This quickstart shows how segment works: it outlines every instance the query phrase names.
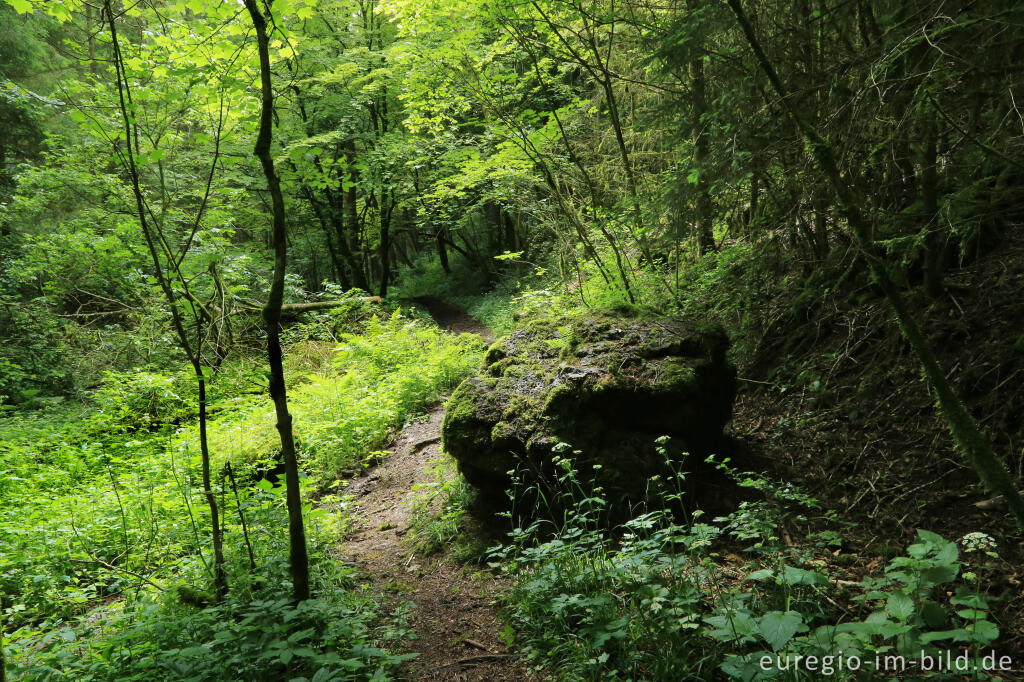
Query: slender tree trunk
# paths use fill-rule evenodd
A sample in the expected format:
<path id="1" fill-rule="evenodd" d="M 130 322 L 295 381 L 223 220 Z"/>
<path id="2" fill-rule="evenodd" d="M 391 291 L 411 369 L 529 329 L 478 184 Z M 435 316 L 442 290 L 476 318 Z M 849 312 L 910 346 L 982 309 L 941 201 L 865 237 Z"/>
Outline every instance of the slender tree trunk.
<path id="1" fill-rule="evenodd" d="M 433 228 L 434 234 L 434 239 L 440 263 L 444 272 L 450 274 L 451 271 L 449 261 L 445 239 L 444 230 L 443 226 L 439 226 Z"/>
<path id="2" fill-rule="evenodd" d="M 270 394 L 274 403 L 285 468 L 287 510 L 289 519 L 290 563 L 294 600 L 301 601 L 308 599 L 310 594 L 308 557 L 301 502 L 299 474 L 291 417 L 288 409 L 279 332 L 287 258 L 286 219 L 282 191 L 271 153 L 273 102 L 267 22 L 256 0 L 243 0 L 254 26 L 259 54 L 262 98 L 259 132 L 253 152 L 260 160 L 272 200 L 272 240 L 275 257 L 272 283 L 263 315 L 267 328 L 267 346 L 270 369 Z"/>
<path id="3" fill-rule="evenodd" d="M 334 207 L 329 204 L 325 209 L 315 197 L 309 187 L 302 185 L 301 190 L 314 212 L 324 234 L 328 250 L 338 283 L 344 289 L 349 289 L 348 275 L 334 240 L 335 233 L 341 231 L 334 229 L 338 222 L 335 215 Z M 343 235 L 338 234 L 339 241 L 344 242 Z"/>
<path id="4" fill-rule="evenodd" d="M 4 612 L 3 595 L 0 593 L 0 682 L 6 682 L 6 661 L 4 649 L 4 620 L 3 616 Z"/>
<path id="5" fill-rule="evenodd" d="M 705 117 L 708 113 L 703 54 L 699 53 L 688 64 L 688 70 L 692 91 L 693 124 L 692 133 L 693 151 L 692 160 L 698 173 L 697 188 L 697 235 L 699 256 L 715 251 L 713 231 L 713 206 L 709 190 L 705 165 L 709 154 L 709 139 Z M 690 13 L 694 14 L 698 8 L 698 0 L 688 0 L 687 6 Z"/>
<path id="6" fill-rule="evenodd" d="M 176 268 L 173 255 L 163 237 L 160 225 L 149 225 L 139 173 L 134 157 L 138 154 L 138 130 L 128 110 L 132 109 L 131 91 L 118 38 L 115 16 L 110 0 L 105 0 L 101 16 L 105 15 L 108 22 L 117 81 L 120 113 L 124 124 L 125 144 L 124 164 L 129 176 L 140 226 L 153 262 L 156 278 L 163 292 L 171 313 L 172 323 L 182 348 L 195 370 L 198 385 L 200 416 L 200 446 L 202 477 L 204 484 L 204 495 L 211 514 L 211 535 L 214 552 L 214 584 L 218 599 L 226 595 L 227 589 L 218 506 L 211 486 L 210 457 L 207 439 L 205 381 L 202 370 L 201 351 L 199 345 L 192 347 L 178 305 L 178 295 L 169 279 Z M 168 260 L 168 271 L 161 266 L 159 241 Z M 189 298 L 194 310 L 198 303 L 194 298 Z M 204 318 L 201 312 L 197 317 L 197 326 Z M 197 338 L 202 338 L 202 330 L 197 328 Z M 178 271 L 178 282 L 182 279 Z"/>
<path id="7" fill-rule="evenodd" d="M 823 261 L 827 258 L 829 250 L 828 237 L 828 210 L 829 204 L 824 189 L 815 189 L 811 203 L 813 211 L 813 228 L 810 245 L 815 256 L 818 261 Z"/>
<path id="8" fill-rule="evenodd" d="M 953 388 L 890 276 L 884 258 L 869 237 L 868 229 L 852 187 L 854 183 L 840 175 L 835 159 L 834 150 L 813 125 L 804 120 L 791 101 L 782 83 L 762 48 L 739 0 L 726 0 L 736 17 L 761 67 L 784 106 L 804 136 L 808 152 L 837 195 L 839 205 L 845 214 L 851 230 L 868 263 L 873 278 L 891 304 L 899 327 L 921 363 L 924 373 L 936 391 L 938 404 L 956 443 L 985 486 L 992 492 L 1003 496 L 1020 528 L 1024 529 L 1024 501 L 1018 491 L 1016 483 L 994 451 L 990 440 L 981 430 Z"/>
<path id="9" fill-rule="evenodd" d="M 202 473 L 204 495 L 211 513 L 212 540 L 214 553 L 214 586 L 218 598 L 223 598 L 227 593 L 227 581 L 224 566 L 223 541 L 219 517 L 219 509 L 211 483 L 210 458 L 208 443 L 206 382 L 201 364 L 196 360 L 193 365 L 196 375 L 198 388 L 199 408 L 199 430 L 201 457 L 203 462 Z"/>
<path id="10" fill-rule="evenodd" d="M 748 236 L 753 235 L 753 227 L 756 225 L 759 215 L 760 183 L 760 175 L 755 171 L 751 180 L 749 206 L 749 214 L 747 222 L 745 226 L 745 231 Z"/>
<path id="11" fill-rule="evenodd" d="M 366 280 L 360 264 L 354 255 L 350 243 L 350 238 L 346 233 L 345 225 L 346 205 L 346 192 L 344 188 L 344 175 L 339 179 L 340 185 L 337 190 L 330 190 L 331 220 L 334 226 L 338 248 L 342 259 L 348 270 L 344 289 L 349 289 L 349 280 L 357 288 L 367 290 Z"/>
<path id="12" fill-rule="evenodd" d="M 359 221 L 357 207 L 356 178 L 355 162 L 356 152 L 354 139 L 347 139 L 344 144 L 346 164 L 351 175 L 350 185 L 344 198 L 345 218 L 346 224 L 344 232 L 348 242 L 349 261 L 353 269 L 352 276 L 354 286 L 368 292 L 370 288 L 366 268 L 360 264 L 359 259 L 356 253 L 359 249 L 360 242 L 359 235 Z"/>
<path id="13" fill-rule="evenodd" d="M 379 291 L 378 295 L 382 298 L 386 297 L 391 275 L 391 259 L 390 255 L 391 251 L 391 221 L 394 205 L 394 199 L 392 195 L 389 205 L 385 208 L 382 206 L 380 213 L 380 244 L 379 255 L 381 263 L 381 275 Z M 381 190 L 382 198 L 381 204 L 384 204 L 383 198 L 384 190 Z"/>

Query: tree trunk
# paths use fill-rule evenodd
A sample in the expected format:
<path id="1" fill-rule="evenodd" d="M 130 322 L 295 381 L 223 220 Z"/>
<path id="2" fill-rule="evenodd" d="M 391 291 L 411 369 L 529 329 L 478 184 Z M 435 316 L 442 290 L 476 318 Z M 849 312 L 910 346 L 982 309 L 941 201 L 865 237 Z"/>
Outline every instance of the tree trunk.
<path id="1" fill-rule="evenodd" d="M 0 682 L 6 682 L 6 661 L 4 649 L 4 612 L 3 595 L 0 593 Z"/>
<path id="2" fill-rule="evenodd" d="M 379 256 L 381 263 L 381 274 L 379 291 L 378 295 L 382 298 L 386 297 L 391 276 L 391 259 L 390 255 L 391 247 L 390 231 L 391 227 L 391 220 L 395 202 L 392 195 L 389 203 L 386 208 L 383 205 L 380 212 L 380 243 Z M 382 204 L 384 191 L 382 189 Z"/>
<path id="3" fill-rule="evenodd" d="M 223 598 L 227 593 L 227 584 L 224 566 L 223 541 L 219 517 L 219 510 L 214 491 L 212 489 L 210 465 L 210 456 L 208 444 L 207 412 L 206 382 L 201 364 L 196 360 L 193 365 L 196 375 L 198 388 L 199 410 L 199 430 L 201 457 L 203 463 L 202 474 L 204 493 L 211 514 L 212 540 L 214 555 L 214 586 L 218 598 Z"/>
<path id="4" fill-rule="evenodd" d="M 343 230 L 344 236 L 347 240 L 348 258 L 353 270 L 352 274 L 354 286 L 366 291 L 370 291 L 366 268 L 361 264 L 357 253 L 360 249 L 359 226 L 357 203 L 355 159 L 356 153 L 355 142 L 350 137 L 344 144 L 346 164 L 351 175 L 350 185 L 344 198 L 345 220 L 346 224 Z M 343 187 L 340 191 L 344 191 Z"/>
<path id="5" fill-rule="evenodd" d="M 434 239 L 441 266 L 446 274 L 450 274 L 451 272 L 447 250 L 443 226 L 437 226 L 434 230 Z"/>
<path id="6" fill-rule="evenodd" d="M 100 18 L 101 24 L 105 15 L 111 35 L 111 45 L 118 91 L 118 101 L 124 128 L 126 151 L 124 165 L 128 175 L 136 205 L 137 215 L 154 267 L 156 278 L 163 292 L 171 314 L 172 324 L 182 349 L 192 365 L 197 377 L 200 417 L 200 444 L 201 464 L 204 493 L 211 515 L 211 537 L 214 550 L 214 585 L 218 598 L 224 597 L 227 590 L 218 506 L 211 486 L 210 457 L 207 438 L 205 380 L 202 369 L 201 341 L 204 330 L 197 328 L 197 346 L 192 348 L 178 305 L 178 297 L 167 270 L 163 268 L 157 242 L 164 244 L 165 255 L 172 259 L 173 254 L 167 254 L 160 224 L 150 225 L 135 157 L 138 153 L 138 129 L 129 110 L 134 108 L 131 97 L 130 81 L 127 76 L 118 38 L 115 16 L 110 0 L 105 0 Z M 204 319 L 201 312 L 197 316 L 197 326 Z M 188 296 L 188 285 L 179 281 Z M 194 307 L 199 303 L 193 298 L 188 299 Z M 187 247 L 180 257 L 184 258 Z M 174 262 L 167 266 L 172 269 Z"/>
<path id="7" fill-rule="evenodd" d="M 757 223 L 759 215 L 760 183 L 760 176 L 756 171 L 751 180 L 749 204 L 749 213 L 745 231 L 748 236 L 752 236 L 754 231 L 753 228 Z"/>
<path id="8" fill-rule="evenodd" d="M 344 182 L 344 176 L 340 180 L 341 184 L 336 191 L 329 190 L 333 198 L 332 203 L 331 219 L 334 225 L 339 250 L 342 259 L 348 270 L 348 280 L 357 288 L 368 291 L 366 277 L 360 264 L 354 255 L 351 246 L 351 238 L 346 232 L 345 224 L 346 204 L 346 193 L 343 186 Z M 354 187 L 351 191 L 354 197 Z M 350 288 L 346 283 L 345 289 Z M 355 219 L 353 215 L 352 226 Z"/>
<path id="9" fill-rule="evenodd" d="M 709 142 L 705 117 L 708 113 L 703 55 L 699 53 L 688 64 L 688 74 L 691 82 L 693 115 L 692 131 L 693 153 L 692 158 L 694 166 L 698 173 L 697 186 L 697 235 L 699 256 L 715 251 L 713 231 L 713 206 L 708 187 L 705 165 L 709 154 Z M 692 15 L 697 9 L 699 0 L 688 0 L 687 7 Z"/>
<path id="10" fill-rule="evenodd" d="M 300 492 L 299 473 L 292 426 L 292 418 L 288 410 L 279 334 L 287 258 L 287 241 L 284 203 L 280 183 L 271 153 L 273 100 L 266 19 L 254 0 L 243 0 L 254 26 L 259 54 L 262 98 L 259 131 L 254 151 L 261 163 L 272 201 L 272 240 L 275 257 L 272 283 L 263 315 L 267 328 L 267 346 L 270 369 L 269 391 L 274 403 L 285 468 L 287 510 L 289 519 L 290 563 L 294 599 L 301 602 L 310 596 L 308 558 Z"/>

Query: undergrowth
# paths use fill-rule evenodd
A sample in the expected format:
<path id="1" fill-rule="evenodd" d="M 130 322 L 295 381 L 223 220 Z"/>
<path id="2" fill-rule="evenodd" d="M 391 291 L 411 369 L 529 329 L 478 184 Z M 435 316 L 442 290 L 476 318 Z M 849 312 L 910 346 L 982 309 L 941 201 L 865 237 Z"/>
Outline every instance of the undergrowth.
<path id="1" fill-rule="evenodd" d="M 328 554 L 328 544 L 333 538 L 330 515 L 318 508 L 307 513 L 315 598 L 296 604 L 291 601 L 286 559 L 287 553 L 283 488 L 265 483 L 241 494 L 241 501 L 254 541 L 253 563 L 238 545 L 230 546 L 227 565 L 231 590 L 219 604 L 205 589 L 192 587 L 203 582 L 204 566 L 198 560 L 178 567 L 172 576 L 151 575 L 145 584 L 127 580 L 120 595 L 78 617 L 51 618 L 37 626 L 24 626 L 8 637 L 7 650 L 17 680 L 152 680 L 157 678 L 189 681 L 310 679 L 318 681 L 388 679 L 407 656 L 391 654 L 387 649 L 409 635 L 405 623 L 408 607 L 400 606 L 392 614 L 382 612 L 373 595 L 357 587 L 358 576 L 352 569 L 339 567 Z"/>
<path id="2" fill-rule="evenodd" d="M 684 466 L 677 461 L 676 494 L 637 509 L 631 520 L 609 531 L 599 525 L 600 511 L 613 502 L 598 494 L 585 497 L 569 462 L 562 460 L 566 515 L 559 523 L 541 520 L 511 532 L 508 542 L 491 550 L 492 563 L 509 577 L 513 585 L 505 600 L 506 632 L 539 667 L 561 680 L 713 679 L 723 674 L 736 680 L 871 679 L 927 669 L 948 652 L 978 679 L 991 679 L 1006 662 L 990 650 L 1000 633 L 981 583 L 984 572 L 998 559 L 991 538 L 977 533 L 962 539 L 963 547 L 922 529 L 905 554 L 890 561 L 881 573 L 842 582 L 832 558 L 841 552 L 840 522 L 796 487 L 724 468 L 743 486 L 760 491 L 762 500 L 743 503 L 731 514 L 709 520 L 699 509 L 687 509 L 686 522 L 664 510 L 671 501 L 686 504 Z M 832 524 L 828 530 L 809 533 L 802 547 L 786 543 L 787 529 L 806 524 L 809 513 Z M 945 671 L 934 679 L 962 679 L 963 670 Z"/>
<path id="3" fill-rule="evenodd" d="M 353 474 L 372 461 L 396 428 L 450 391 L 477 366 L 485 346 L 473 335 L 451 336 L 428 323 L 406 317 L 398 310 L 382 319 L 375 315 L 364 323 L 359 334 L 339 332 L 330 343 L 331 360 L 317 370 L 290 384 L 289 401 L 304 470 L 320 484 L 326 485 L 340 474 Z M 266 397 L 252 400 L 250 406 L 212 424 L 210 448 L 238 462 L 272 467 L 278 450 L 272 403 Z"/>
<path id="4" fill-rule="evenodd" d="M 410 526 L 408 537 L 417 553 L 425 557 L 445 550 L 458 561 L 473 561 L 482 558 L 487 549 L 478 534 L 467 528 L 468 512 L 474 498 L 474 490 L 457 470 L 452 457 L 445 456 L 431 463 L 432 480 L 426 483 L 413 485 L 413 491 L 418 493 L 413 502 Z"/>
<path id="5" fill-rule="evenodd" d="M 299 440 L 305 499 L 317 492 L 321 505 L 304 508 L 311 552 L 315 598 L 296 607 L 289 599 L 288 554 L 283 488 L 260 467 L 260 459 L 273 461 L 277 449 L 272 405 L 261 393 L 260 358 L 233 358 L 210 383 L 211 447 L 215 462 L 214 485 L 224 526 L 229 594 L 219 603 L 211 593 L 211 554 L 208 511 L 199 481 L 193 378 L 186 372 L 152 367 L 125 373 L 109 373 L 86 407 L 65 403 L 45 410 L 8 411 L 0 423 L 0 589 L 6 658 L 16 680 L 123 680 L 345 680 L 390 678 L 403 658 L 389 651 L 410 634 L 404 623 L 408 608 L 386 613 L 352 570 L 338 565 L 327 550 L 351 524 L 346 497 L 327 493 L 336 472 L 363 467 L 367 453 L 379 452 L 395 428 L 454 387 L 477 364 L 484 348 L 478 337 L 446 335 L 430 323 L 358 304 L 334 314 L 322 313 L 288 330 L 289 398 Z"/>

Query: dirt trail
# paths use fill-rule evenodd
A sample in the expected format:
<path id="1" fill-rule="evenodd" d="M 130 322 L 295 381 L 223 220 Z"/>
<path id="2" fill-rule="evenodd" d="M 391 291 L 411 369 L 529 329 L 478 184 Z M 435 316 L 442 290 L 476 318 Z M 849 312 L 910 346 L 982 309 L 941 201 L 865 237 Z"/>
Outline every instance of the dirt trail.
<path id="1" fill-rule="evenodd" d="M 493 341 L 493 332 L 488 328 L 468 315 L 464 310 L 457 306 L 437 298 L 431 297 L 417 297 L 412 300 L 430 313 L 439 326 L 454 333 L 476 333 L 489 343 Z"/>
<path id="2" fill-rule="evenodd" d="M 536 679 L 498 637 L 504 628 L 497 621 L 497 608 L 491 603 L 503 584 L 485 570 L 462 566 L 443 554 L 423 558 L 415 555 L 410 543 L 403 541 L 411 522 L 413 502 L 424 493 L 411 490 L 416 484 L 433 482 L 432 465 L 441 457 L 440 430 L 445 410 L 439 405 L 431 410 L 425 420 L 408 425 L 388 448 L 394 453 L 365 477 L 352 482 L 346 491 L 356 496 L 358 521 L 355 530 L 339 550 L 340 557 L 357 565 L 371 576 L 374 589 L 397 602 L 410 601 L 416 604 L 410 621 L 418 639 L 409 642 L 409 650 L 420 654 L 403 669 L 409 680 L 519 681 Z M 490 332 L 459 309 L 435 300 L 418 302 L 433 313 L 441 326 L 453 331 Z"/>

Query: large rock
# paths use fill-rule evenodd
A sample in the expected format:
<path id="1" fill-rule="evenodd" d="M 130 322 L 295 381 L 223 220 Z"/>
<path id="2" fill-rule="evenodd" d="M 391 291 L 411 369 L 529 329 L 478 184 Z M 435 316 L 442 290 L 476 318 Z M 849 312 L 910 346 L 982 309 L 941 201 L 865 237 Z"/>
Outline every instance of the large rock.
<path id="1" fill-rule="evenodd" d="M 716 327 L 697 327 L 667 318 L 624 317 L 620 312 L 588 312 L 570 316 L 536 320 L 495 343 L 487 353 L 481 375 L 464 381 L 451 396 L 442 430 L 444 445 L 466 477 L 490 501 L 505 500 L 512 470 L 521 472 L 528 487 L 535 484 L 533 502 L 540 491 L 549 502 L 558 496 L 557 478 L 564 475 L 566 461 L 572 464 L 586 492 L 600 484 L 605 499 L 617 502 L 640 500 L 655 474 L 667 474 L 665 449 L 654 442 L 662 436 L 671 436 L 671 452 L 691 452 L 687 472 L 719 446 L 735 395 L 735 369 L 725 360 L 728 338 Z"/>

